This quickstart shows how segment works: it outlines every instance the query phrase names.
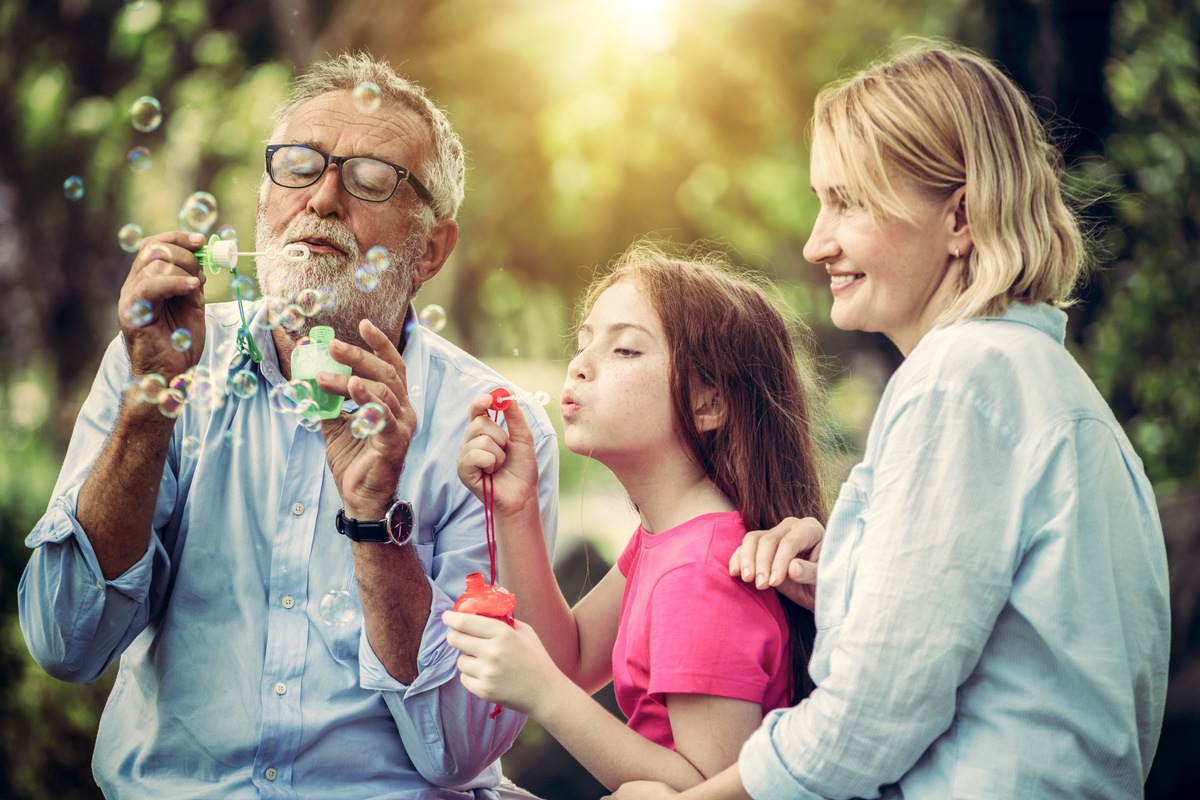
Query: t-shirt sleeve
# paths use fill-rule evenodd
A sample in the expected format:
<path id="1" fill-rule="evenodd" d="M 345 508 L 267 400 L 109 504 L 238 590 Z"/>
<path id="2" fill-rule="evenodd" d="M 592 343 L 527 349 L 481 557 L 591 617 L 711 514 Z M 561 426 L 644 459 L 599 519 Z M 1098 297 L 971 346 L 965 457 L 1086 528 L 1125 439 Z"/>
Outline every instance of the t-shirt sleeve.
<path id="1" fill-rule="evenodd" d="M 650 655 L 648 691 L 652 694 L 689 693 L 726 697 L 762 704 L 775 673 L 787 667 L 787 641 L 778 599 L 773 592 L 762 592 L 710 565 L 687 564 L 664 574 L 655 586 L 650 603 L 647 635 Z"/>

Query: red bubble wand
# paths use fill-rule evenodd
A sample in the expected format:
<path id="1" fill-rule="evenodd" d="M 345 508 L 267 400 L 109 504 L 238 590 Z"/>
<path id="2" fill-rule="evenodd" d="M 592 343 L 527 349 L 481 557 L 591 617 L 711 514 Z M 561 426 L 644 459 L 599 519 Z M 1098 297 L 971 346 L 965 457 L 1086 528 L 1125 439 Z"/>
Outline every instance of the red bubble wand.
<path id="1" fill-rule="evenodd" d="M 479 571 L 466 576 L 466 589 L 455 603 L 453 610 L 498 619 L 513 627 L 515 620 L 516 596 L 496 583 L 496 550 L 494 520 L 494 492 L 492 475 L 486 472 L 482 476 L 482 489 L 485 518 L 485 533 L 490 565 L 490 586 Z M 491 392 L 493 401 L 489 409 L 489 415 L 494 420 L 498 420 L 498 414 L 508 409 L 514 398 L 508 390 L 499 388 Z M 500 713 L 502 706 L 497 703 L 488 718 L 494 719 Z"/>

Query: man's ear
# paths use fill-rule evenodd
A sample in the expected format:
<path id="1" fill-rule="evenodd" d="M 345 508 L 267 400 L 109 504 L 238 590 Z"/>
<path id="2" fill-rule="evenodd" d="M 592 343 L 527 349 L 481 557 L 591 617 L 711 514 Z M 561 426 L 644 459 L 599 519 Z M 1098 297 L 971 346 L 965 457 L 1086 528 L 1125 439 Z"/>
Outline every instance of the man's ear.
<path id="1" fill-rule="evenodd" d="M 725 405 L 716 389 L 706 387 L 693 393 L 693 413 L 694 423 L 698 432 L 706 432 L 718 429 L 725 423 Z"/>
<path id="2" fill-rule="evenodd" d="M 456 245 L 458 234 L 458 226 L 456 221 L 452 219 L 441 219 L 436 222 L 429 236 L 425 250 L 418 262 L 414 276 L 414 290 L 438 274 Z"/>

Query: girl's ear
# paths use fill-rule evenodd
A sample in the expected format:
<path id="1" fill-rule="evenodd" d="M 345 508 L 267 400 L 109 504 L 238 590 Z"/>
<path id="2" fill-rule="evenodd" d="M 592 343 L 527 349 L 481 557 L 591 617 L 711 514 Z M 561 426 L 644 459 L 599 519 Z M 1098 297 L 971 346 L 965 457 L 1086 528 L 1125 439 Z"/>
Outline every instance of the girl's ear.
<path id="1" fill-rule="evenodd" d="M 698 432 L 706 432 L 718 429 L 725 423 L 725 405 L 716 389 L 706 387 L 693 393 L 693 413 L 694 423 Z"/>

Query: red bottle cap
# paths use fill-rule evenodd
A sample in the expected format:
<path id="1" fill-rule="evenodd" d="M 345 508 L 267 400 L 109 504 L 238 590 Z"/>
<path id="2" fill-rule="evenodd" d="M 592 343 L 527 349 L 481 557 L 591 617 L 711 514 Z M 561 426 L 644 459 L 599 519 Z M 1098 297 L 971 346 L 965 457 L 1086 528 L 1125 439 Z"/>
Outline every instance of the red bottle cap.
<path id="1" fill-rule="evenodd" d="M 488 585 L 482 573 L 470 573 L 466 578 L 466 591 L 456 600 L 453 610 L 497 619 L 513 626 L 515 617 L 516 597 L 506 589 L 497 585 Z"/>
<path id="2" fill-rule="evenodd" d="M 513 393 L 508 389 L 502 387 L 494 390 L 489 394 L 494 398 L 489 410 L 502 412 L 507 410 L 513 401 Z"/>

